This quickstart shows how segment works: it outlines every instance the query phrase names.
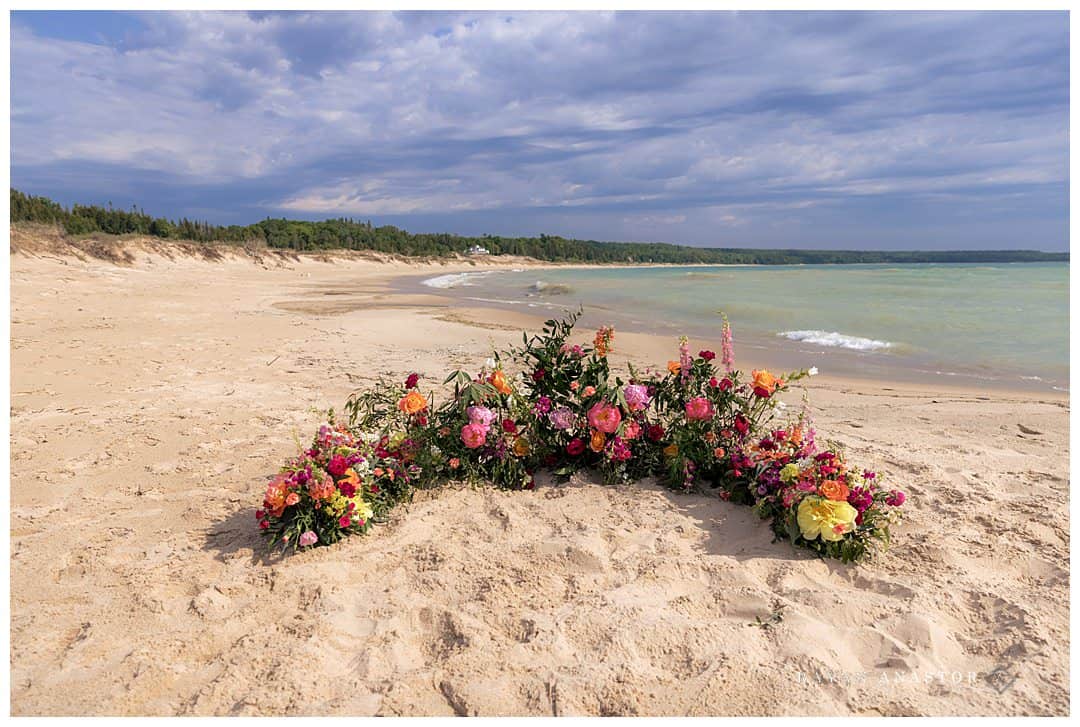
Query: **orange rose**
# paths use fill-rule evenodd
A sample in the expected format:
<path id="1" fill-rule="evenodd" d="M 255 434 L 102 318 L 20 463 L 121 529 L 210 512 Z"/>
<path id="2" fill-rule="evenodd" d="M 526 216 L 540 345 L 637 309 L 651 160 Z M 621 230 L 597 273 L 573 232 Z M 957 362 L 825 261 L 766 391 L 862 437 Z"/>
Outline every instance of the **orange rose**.
<path id="1" fill-rule="evenodd" d="M 778 387 L 783 385 L 782 381 L 774 376 L 766 370 L 755 370 L 752 372 L 753 378 L 753 389 L 755 394 L 761 398 L 766 398 L 774 393 Z"/>
<path id="2" fill-rule="evenodd" d="M 679 373 L 681 368 L 680 362 L 673 360 L 668 360 L 667 367 L 670 373 L 675 374 Z"/>
<path id="3" fill-rule="evenodd" d="M 509 394 L 513 392 L 513 390 L 508 383 L 504 374 L 501 369 L 498 369 L 492 373 L 488 381 L 496 390 L 503 394 Z"/>
<path id="4" fill-rule="evenodd" d="M 825 480 L 819 488 L 819 493 L 830 500 L 846 502 L 850 492 L 849 488 L 842 482 L 838 480 Z"/>
<path id="5" fill-rule="evenodd" d="M 416 391 L 410 391 L 397 404 L 398 409 L 403 412 L 410 415 L 414 415 L 425 410 L 428 406 L 428 402 L 423 395 Z"/>
<path id="6" fill-rule="evenodd" d="M 592 433 L 590 441 L 590 448 L 595 452 L 601 452 L 603 449 L 606 442 L 606 438 L 604 433 L 595 429 Z"/>
<path id="7" fill-rule="evenodd" d="M 355 486 L 360 484 L 360 480 L 356 472 L 352 468 L 348 468 L 345 472 L 342 478 L 338 480 L 338 484 L 350 484 Z"/>

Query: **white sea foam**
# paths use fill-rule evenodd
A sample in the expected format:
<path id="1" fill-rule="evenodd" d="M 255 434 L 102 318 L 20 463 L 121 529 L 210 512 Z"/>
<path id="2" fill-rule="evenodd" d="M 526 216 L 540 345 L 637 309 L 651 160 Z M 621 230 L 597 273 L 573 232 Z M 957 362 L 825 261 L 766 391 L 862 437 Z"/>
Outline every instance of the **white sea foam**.
<path id="1" fill-rule="evenodd" d="M 475 279 L 490 275 L 491 271 L 483 272 L 471 272 L 448 274 L 439 276 L 422 281 L 423 285 L 430 287 L 442 289 L 447 289 L 461 287 L 470 287 L 475 286 Z"/>
<path id="2" fill-rule="evenodd" d="M 884 349 L 894 346 L 891 342 L 883 341 L 821 330 L 798 330 L 781 332 L 777 335 L 793 340 L 829 347 L 838 347 L 862 351 L 871 351 Z"/>

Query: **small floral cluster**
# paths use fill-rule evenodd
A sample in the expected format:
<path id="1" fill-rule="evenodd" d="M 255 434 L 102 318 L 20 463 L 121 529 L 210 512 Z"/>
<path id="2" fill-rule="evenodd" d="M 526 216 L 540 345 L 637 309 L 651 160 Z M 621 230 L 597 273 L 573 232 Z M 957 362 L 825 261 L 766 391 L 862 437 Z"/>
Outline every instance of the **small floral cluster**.
<path id="1" fill-rule="evenodd" d="M 422 471 L 414 462 L 417 442 L 410 437 L 410 427 L 391 433 L 379 433 L 371 428 L 362 429 L 335 422 L 332 410 L 326 422 L 320 426 L 312 443 L 297 457 L 289 461 L 268 483 L 261 508 L 254 514 L 272 550 L 333 544 L 346 535 L 364 532 L 409 494 Z M 427 401 L 417 390 L 403 394 L 397 401 L 397 409 L 418 429 L 424 426 Z"/>
<path id="2" fill-rule="evenodd" d="M 528 337 L 506 357 L 520 373 L 508 376 L 499 353 L 476 373 L 454 372 L 443 383 L 453 389 L 439 408 L 418 389 L 419 377 L 412 373 L 402 386 L 386 380 L 352 396 L 346 406 L 348 425 L 324 425 L 313 446 L 271 481 L 259 520 L 273 542 L 298 547 L 336 542 L 342 535 L 363 530 L 418 487 L 431 487 L 450 479 L 491 483 L 504 488 L 532 489 L 537 468 L 546 468 L 562 479 L 586 467 L 598 471 L 607 482 L 627 482 L 653 475 L 674 489 L 714 491 L 725 500 L 753 506 L 779 537 L 847 562 L 869 554 L 875 541 L 887 544 L 895 508 L 904 503 L 903 492 L 881 488 L 874 472 L 849 469 L 839 448 L 819 449 L 804 411 L 795 422 L 782 422 L 779 394 L 816 369 L 779 376 L 757 369 L 744 379 L 734 367 L 733 335 L 725 317 L 722 328 L 720 367 L 714 365 L 716 354 L 705 349 L 693 356 L 687 338 L 680 339 L 679 354 L 663 371 L 630 369 L 627 378 L 611 373 L 608 356 L 614 349 L 614 329 L 601 327 L 590 346 L 570 342 L 577 314 L 564 319 L 547 321 L 541 334 Z"/>

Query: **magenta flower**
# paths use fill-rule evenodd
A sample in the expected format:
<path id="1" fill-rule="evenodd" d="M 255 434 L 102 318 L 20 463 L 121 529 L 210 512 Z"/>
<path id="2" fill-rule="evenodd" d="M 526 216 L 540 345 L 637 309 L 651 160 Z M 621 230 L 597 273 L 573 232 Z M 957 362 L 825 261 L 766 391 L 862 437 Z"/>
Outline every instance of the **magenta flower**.
<path id="1" fill-rule="evenodd" d="M 343 476 L 348 468 L 348 464 L 346 458 L 340 455 L 335 455 L 329 462 L 327 466 L 327 471 L 335 477 L 339 477 Z"/>
<path id="2" fill-rule="evenodd" d="M 896 490 L 892 490 L 886 499 L 886 502 L 889 506 L 896 507 L 902 506 L 906 499 L 905 495 L 902 491 Z"/>
<path id="3" fill-rule="evenodd" d="M 640 411 L 646 409 L 650 399 L 647 386 L 639 384 L 627 384 L 624 389 L 624 394 L 628 408 L 632 411 Z"/>
<path id="4" fill-rule="evenodd" d="M 540 396 L 535 405 L 534 404 L 534 409 L 538 415 L 546 414 L 551 411 L 552 405 L 552 400 L 546 396 Z"/>
<path id="5" fill-rule="evenodd" d="M 314 545 L 318 540 L 317 534 L 313 531 L 309 530 L 300 535 L 298 542 L 301 547 L 306 547 Z"/>

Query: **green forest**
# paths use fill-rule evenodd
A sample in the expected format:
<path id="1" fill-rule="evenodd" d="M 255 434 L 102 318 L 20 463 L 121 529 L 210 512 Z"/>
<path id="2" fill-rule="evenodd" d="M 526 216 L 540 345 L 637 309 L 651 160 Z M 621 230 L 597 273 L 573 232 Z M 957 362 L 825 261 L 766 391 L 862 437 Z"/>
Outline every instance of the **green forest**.
<path id="1" fill-rule="evenodd" d="M 174 220 L 149 215 L 134 206 L 129 211 L 117 208 L 75 204 L 68 209 L 47 197 L 28 195 L 11 188 L 11 223 L 30 222 L 59 225 L 71 237 L 103 232 L 116 235 L 139 234 L 161 238 L 209 243 L 254 244 L 299 251 L 316 251 L 337 249 L 366 250 L 409 256 L 446 256 L 462 254 L 475 245 L 486 248 L 493 255 L 520 255 L 553 262 L 632 263 L 795 264 L 1017 262 L 1068 261 L 1069 253 L 1047 253 L 1029 250 L 943 251 L 879 251 L 707 248 L 658 243 L 605 242 L 567 238 L 542 234 L 538 237 L 466 236 L 447 233 L 411 233 L 391 225 L 373 226 L 371 222 L 340 218 L 312 222 L 271 217 L 251 224 L 222 226 L 185 218 Z"/>

